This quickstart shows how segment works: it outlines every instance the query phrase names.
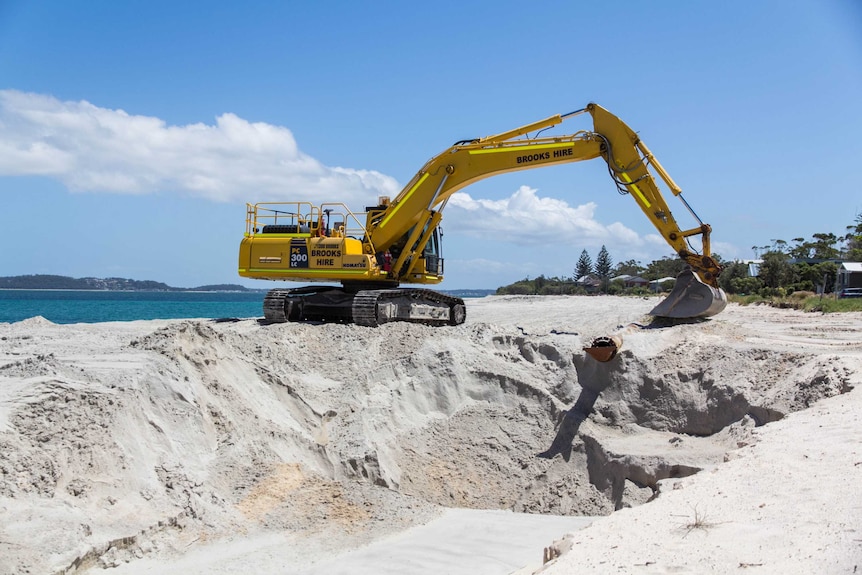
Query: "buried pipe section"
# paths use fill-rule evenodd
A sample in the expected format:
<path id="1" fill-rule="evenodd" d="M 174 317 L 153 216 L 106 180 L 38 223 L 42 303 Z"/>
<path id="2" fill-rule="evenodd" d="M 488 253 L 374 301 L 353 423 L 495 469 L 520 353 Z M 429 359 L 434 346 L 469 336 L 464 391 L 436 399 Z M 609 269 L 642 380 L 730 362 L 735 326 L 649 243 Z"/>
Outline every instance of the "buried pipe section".
<path id="1" fill-rule="evenodd" d="M 623 341 L 621 336 L 617 335 L 611 336 L 603 336 L 595 338 L 591 343 L 591 346 L 583 348 L 586 353 L 598 362 L 607 362 L 613 359 L 621 349 Z"/>

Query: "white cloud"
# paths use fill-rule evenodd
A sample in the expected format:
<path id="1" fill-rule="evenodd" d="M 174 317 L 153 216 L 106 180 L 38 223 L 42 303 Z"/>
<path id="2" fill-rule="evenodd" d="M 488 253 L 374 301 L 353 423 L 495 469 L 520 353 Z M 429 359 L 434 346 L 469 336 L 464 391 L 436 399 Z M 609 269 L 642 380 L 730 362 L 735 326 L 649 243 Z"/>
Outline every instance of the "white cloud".
<path id="1" fill-rule="evenodd" d="M 465 192 L 458 192 L 451 197 L 445 218 L 448 229 L 476 236 L 508 237 L 522 243 L 541 243 L 556 241 L 591 246 L 620 243 L 640 245 L 644 243 L 637 233 L 618 222 L 607 225 L 601 223 L 594 217 L 598 206 L 592 202 L 573 207 L 564 201 L 548 197 L 540 197 L 535 189 L 526 186 L 522 186 L 508 198 L 497 200 L 475 199 Z"/>
<path id="2" fill-rule="evenodd" d="M 133 194 L 143 194 L 164 191 L 177 191 L 218 201 L 273 201 L 282 200 L 341 201 L 348 204 L 367 202 L 381 195 L 395 196 L 400 188 L 394 179 L 375 171 L 326 166 L 301 151 L 289 129 L 264 123 L 251 123 L 231 113 L 220 115 L 213 126 L 201 123 L 172 127 L 159 118 L 131 115 L 123 111 L 97 107 L 87 102 L 62 102 L 50 96 L 0 89 L 0 175 L 37 175 L 55 178 L 72 190 Z"/>
<path id="3" fill-rule="evenodd" d="M 576 255 L 584 248 L 595 258 L 600 247 L 604 245 L 609 251 L 615 263 L 632 259 L 645 263 L 665 257 L 676 257 L 674 250 L 645 217 L 641 217 L 639 229 L 652 230 L 641 234 L 620 222 L 602 223 L 598 216 L 598 206 L 593 201 L 573 207 L 563 200 L 539 196 L 536 189 L 523 185 L 509 197 L 499 200 L 475 199 L 465 192 L 458 192 L 451 197 L 443 221 L 446 233 L 512 244 L 534 252 L 532 259 L 554 261 L 563 253 L 569 254 L 574 250 Z M 713 249 L 725 257 L 725 251 L 729 254 L 737 251 L 727 244 L 713 244 Z M 699 252 L 702 247 L 698 238 L 692 238 L 691 248 Z"/>

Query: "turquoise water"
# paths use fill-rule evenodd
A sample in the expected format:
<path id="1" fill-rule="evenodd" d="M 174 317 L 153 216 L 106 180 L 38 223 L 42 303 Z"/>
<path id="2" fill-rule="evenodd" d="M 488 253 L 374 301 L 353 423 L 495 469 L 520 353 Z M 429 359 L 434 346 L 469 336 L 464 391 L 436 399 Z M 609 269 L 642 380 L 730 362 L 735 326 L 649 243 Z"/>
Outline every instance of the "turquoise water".
<path id="1" fill-rule="evenodd" d="M 239 318 L 262 317 L 262 304 L 265 292 L 161 292 L 117 291 L 31 290 L 0 290 L 0 322 L 17 322 L 31 317 L 40 316 L 58 324 L 159 319 L 203 318 Z"/>

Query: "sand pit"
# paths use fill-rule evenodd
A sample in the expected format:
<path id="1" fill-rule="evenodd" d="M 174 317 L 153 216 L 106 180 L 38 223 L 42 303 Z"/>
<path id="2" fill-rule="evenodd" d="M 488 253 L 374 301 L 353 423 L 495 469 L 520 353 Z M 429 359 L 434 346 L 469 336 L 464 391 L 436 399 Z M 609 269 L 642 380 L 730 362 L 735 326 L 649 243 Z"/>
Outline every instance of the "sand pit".
<path id="1" fill-rule="evenodd" d="M 862 435 L 860 383 L 862 379 L 862 314 L 821 315 L 761 307 L 731 307 L 710 320 L 671 326 L 650 325 L 646 314 L 655 302 L 631 297 L 492 297 L 470 302 L 466 325 L 439 328 L 390 323 L 379 328 L 202 320 L 55 325 L 40 318 L 0 326 L 0 573 L 234 573 L 572 573 L 576 568 L 601 573 L 725 572 L 752 569 L 765 573 L 851 573 L 862 568 Z M 597 336 L 622 334 L 624 347 L 613 361 L 600 365 L 581 350 Z"/>

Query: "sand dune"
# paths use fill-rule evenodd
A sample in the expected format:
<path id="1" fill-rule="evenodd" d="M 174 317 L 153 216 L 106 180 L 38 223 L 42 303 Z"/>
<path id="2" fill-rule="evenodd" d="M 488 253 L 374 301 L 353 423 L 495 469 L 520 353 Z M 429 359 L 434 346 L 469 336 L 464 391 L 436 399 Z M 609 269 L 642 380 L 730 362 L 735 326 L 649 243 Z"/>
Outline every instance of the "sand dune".
<path id="1" fill-rule="evenodd" d="M 671 326 L 649 324 L 650 300 L 606 297 L 491 297 L 470 302 L 466 325 L 440 328 L 392 323 L 375 329 L 341 325 L 262 325 L 255 319 L 167 321 L 57 325 L 40 318 L 0 326 L 0 573 L 231 573 L 239 571 L 266 573 L 667 573 L 672 572 L 851 573 L 862 568 L 862 423 L 860 419 L 862 370 L 862 314 L 825 315 L 734 305 L 710 320 Z M 600 365 L 581 351 L 597 336 L 621 334 L 624 348 L 613 361 Z"/>

